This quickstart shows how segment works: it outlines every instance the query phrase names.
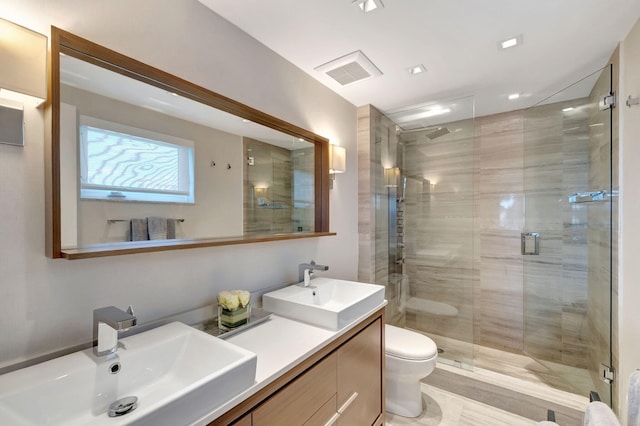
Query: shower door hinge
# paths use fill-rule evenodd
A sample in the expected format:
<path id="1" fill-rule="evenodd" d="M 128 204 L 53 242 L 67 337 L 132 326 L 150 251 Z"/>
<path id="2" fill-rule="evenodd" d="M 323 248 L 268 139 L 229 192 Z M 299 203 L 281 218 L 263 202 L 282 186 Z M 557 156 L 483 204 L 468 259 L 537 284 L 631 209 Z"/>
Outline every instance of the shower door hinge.
<path id="1" fill-rule="evenodd" d="M 609 94 L 605 96 L 600 104 L 600 110 L 604 111 L 605 110 L 614 108 L 616 105 L 616 97 L 614 92 L 610 92 Z"/>
<path id="2" fill-rule="evenodd" d="M 612 367 L 608 366 L 604 364 L 600 364 L 599 369 L 600 379 L 604 382 L 608 384 L 614 383 L 613 382 L 615 377 L 615 373 Z"/>

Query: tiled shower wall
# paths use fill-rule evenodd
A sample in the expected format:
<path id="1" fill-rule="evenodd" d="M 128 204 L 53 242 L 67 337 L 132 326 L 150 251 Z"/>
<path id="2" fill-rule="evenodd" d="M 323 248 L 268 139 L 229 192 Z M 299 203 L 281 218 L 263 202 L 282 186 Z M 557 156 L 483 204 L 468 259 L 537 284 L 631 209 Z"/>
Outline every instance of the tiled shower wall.
<path id="1" fill-rule="evenodd" d="M 396 301 L 396 286 L 389 285 L 389 253 L 388 228 L 389 194 L 384 181 L 384 168 L 394 166 L 398 160 L 396 126 L 392 121 L 372 106 L 368 105 L 358 108 L 358 169 L 359 211 L 358 231 L 359 235 L 359 251 L 358 280 L 386 285 L 386 298 L 394 302 L 387 305 L 386 315 L 393 322 L 401 321 L 405 318 L 398 312 Z"/>
<path id="2" fill-rule="evenodd" d="M 450 123 L 451 133 L 432 141 L 415 131 L 405 143 L 406 157 L 405 169 L 408 175 L 436 176 L 427 199 L 417 200 L 415 208 L 408 195 L 407 222 L 414 221 L 417 226 L 413 244 L 408 249 L 407 272 L 411 279 L 411 296 L 446 303 L 458 308 L 459 316 L 452 318 L 435 316 L 427 313 L 407 311 L 407 325 L 432 334 L 513 352 L 526 351 L 537 358 L 583 368 L 587 366 L 588 331 L 587 326 L 587 206 L 571 206 L 567 201 L 568 194 L 588 190 L 589 137 L 588 114 L 577 112 L 573 115 L 561 112 L 567 103 L 478 118 L 474 122 Z M 540 256 L 523 256 L 520 251 L 520 232 L 540 232 Z M 588 102 L 584 99 L 572 102 L 577 110 Z"/>
<path id="3" fill-rule="evenodd" d="M 387 296 L 395 315 L 388 315 L 391 321 L 435 335 L 514 352 L 526 351 L 541 359 L 593 370 L 595 354 L 589 354 L 589 333 L 605 338 L 592 323 L 604 315 L 599 308 L 586 317 L 593 304 L 592 282 L 605 283 L 600 278 L 608 274 L 608 259 L 588 250 L 587 240 L 606 237 L 599 231 L 588 230 L 587 224 L 595 218 L 587 206 L 569 205 L 566 197 L 573 192 L 592 190 L 595 168 L 587 166 L 592 162 L 605 160 L 600 155 L 608 149 L 597 142 L 587 143 L 597 127 L 589 127 L 594 119 L 588 113 L 594 104 L 593 99 L 574 100 L 575 106 L 586 105 L 570 116 L 554 105 L 478 118 L 464 122 L 446 124 L 451 133 L 431 140 L 422 132 L 406 133 L 399 138 L 404 152 L 403 174 L 408 177 L 405 213 L 406 273 L 409 277 L 409 297 L 449 304 L 459 310 L 456 317 L 442 317 L 410 309 L 402 316 L 397 313 L 394 286 L 388 287 Z M 379 136 L 371 113 L 380 114 L 368 105 L 359 109 L 360 233 L 380 238 L 386 231 L 373 225 L 386 223 L 386 204 L 382 202 L 386 189 L 378 183 L 383 169 L 375 152 L 375 145 L 388 135 L 389 124 Z M 365 237 L 361 242 L 360 272 L 370 271 L 372 275 L 361 275 L 360 279 L 385 283 L 380 265 L 387 266 L 387 260 L 376 244 Z M 520 233 L 524 231 L 541 233 L 541 255 L 523 257 L 520 253 Z M 462 361 L 472 362 L 472 354 L 461 353 Z M 364 241 L 371 243 L 369 252 L 363 251 Z M 587 269 L 588 257 L 590 261 L 597 272 Z M 603 218 L 600 214 L 595 220 L 600 224 Z"/>

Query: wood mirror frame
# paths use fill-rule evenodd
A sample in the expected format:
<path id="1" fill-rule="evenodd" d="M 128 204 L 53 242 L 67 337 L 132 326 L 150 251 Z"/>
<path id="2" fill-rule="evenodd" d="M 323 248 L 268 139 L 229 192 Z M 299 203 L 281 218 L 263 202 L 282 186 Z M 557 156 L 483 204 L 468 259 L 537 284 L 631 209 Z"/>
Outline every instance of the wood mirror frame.
<path id="1" fill-rule="evenodd" d="M 335 235 L 329 231 L 329 140 L 323 137 L 165 72 L 53 26 L 51 30 L 50 71 L 50 97 L 45 109 L 46 126 L 52 130 L 46 136 L 45 168 L 46 180 L 46 256 L 52 258 L 79 259 L 171 250 L 285 240 Z M 273 234 L 215 238 L 164 240 L 150 244 L 138 244 L 131 242 L 105 244 L 67 249 L 62 249 L 61 202 L 60 103 L 61 99 L 60 80 L 60 54 L 65 54 L 162 89 L 177 93 L 184 97 L 279 131 L 314 144 L 314 184 L 315 232 L 307 233 Z"/>

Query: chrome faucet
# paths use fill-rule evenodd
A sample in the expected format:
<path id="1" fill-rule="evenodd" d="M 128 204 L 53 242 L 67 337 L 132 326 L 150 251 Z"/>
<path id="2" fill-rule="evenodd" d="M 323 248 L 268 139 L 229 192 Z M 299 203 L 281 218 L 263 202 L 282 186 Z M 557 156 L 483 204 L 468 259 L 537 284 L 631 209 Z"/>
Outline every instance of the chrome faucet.
<path id="1" fill-rule="evenodd" d="M 309 287 L 310 280 L 314 278 L 314 270 L 328 271 L 329 267 L 325 265 L 320 265 L 316 264 L 314 260 L 310 260 L 312 262 L 308 263 L 299 264 L 299 283 L 303 283 L 304 287 Z"/>
<path id="2" fill-rule="evenodd" d="M 137 319 L 130 305 L 126 312 L 113 306 L 109 306 L 93 310 L 93 336 L 95 343 L 93 350 L 97 356 L 103 356 L 116 352 L 118 344 L 118 335 L 119 331 L 125 331 L 137 324 Z"/>

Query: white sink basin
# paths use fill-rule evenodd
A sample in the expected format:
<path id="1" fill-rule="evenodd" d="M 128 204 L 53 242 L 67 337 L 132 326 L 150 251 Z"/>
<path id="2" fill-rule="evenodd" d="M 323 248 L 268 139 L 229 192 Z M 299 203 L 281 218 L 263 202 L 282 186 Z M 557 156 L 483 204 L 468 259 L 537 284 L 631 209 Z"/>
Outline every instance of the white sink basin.
<path id="1" fill-rule="evenodd" d="M 332 330 L 339 330 L 353 322 L 366 313 L 383 304 L 384 300 L 384 286 L 319 277 L 312 280 L 309 287 L 305 287 L 298 285 L 289 286 L 263 295 L 263 308 L 276 314 Z"/>
<path id="2" fill-rule="evenodd" d="M 120 340 L 124 347 L 120 347 L 116 354 L 98 358 L 88 349 L 0 376 L 0 425 L 32 425 L 129 425 L 188 424 L 232 398 L 254 384 L 257 358 L 253 353 L 181 323 L 175 322 Z M 109 417 L 107 413 L 110 403 L 127 396 L 137 396 L 138 408 L 120 417 Z M 114 375 L 110 372 L 116 362 L 120 362 L 120 371 Z"/>

